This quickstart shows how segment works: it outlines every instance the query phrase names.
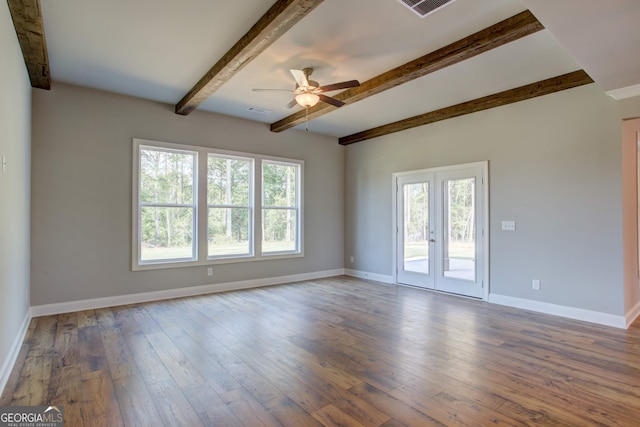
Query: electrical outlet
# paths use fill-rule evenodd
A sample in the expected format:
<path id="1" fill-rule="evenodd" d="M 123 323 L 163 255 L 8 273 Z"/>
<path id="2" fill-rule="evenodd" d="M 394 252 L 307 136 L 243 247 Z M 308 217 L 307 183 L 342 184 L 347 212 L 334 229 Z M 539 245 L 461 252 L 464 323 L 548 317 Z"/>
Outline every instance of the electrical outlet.
<path id="1" fill-rule="evenodd" d="M 210 266 L 208 269 L 207 267 L 207 274 L 208 276 L 212 276 L 213 274 L 213 270 Z"/>
<path id="2" fill-rule="evenodd" d="M 505 231 L 515 231 L 516 227 L 516 225 L 515 221 L 511 220 L 507 221 L 502 221 L 501 226 L 502 230 Z"/>
<path id="3" fill-rule="evenodd" d="M 535 290 L 540 290 L 540 280 L 536 279 L 533 279 L 532 282 L 532 289 Z"/>
<path id="4" fill-rule="evenodd" d="M 350 263 L 354 263 L 354 256 L 350 256 Z"/>

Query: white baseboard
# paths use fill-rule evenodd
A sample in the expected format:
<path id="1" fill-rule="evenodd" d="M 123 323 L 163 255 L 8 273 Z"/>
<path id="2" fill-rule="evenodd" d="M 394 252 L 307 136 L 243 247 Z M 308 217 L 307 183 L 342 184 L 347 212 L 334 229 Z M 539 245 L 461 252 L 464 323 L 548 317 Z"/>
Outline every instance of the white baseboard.
<path id="1" fill-rule="evenodd" d="M 32 316 L 30 308 L 27 312 L 18 332 L 11 346 L 9 353 L 4 361 L 0 370 L 0 393 L 3 391 L 8 381 L 15 363 L 20 352 L 21 347 L 24 341 Z"/>
<path id="2" fill-rule="evenodd" d="M 149 292 L 81 300 L 59 303 L 34 306 L 31 308 L 33 317 L 57 314 L 123 305 L 199 295 L 220 292 L 268 286 L 335 276 L 346 274 L 344 269 L 331 270 L 275 277 L 214 284 Z"/>
<path id="3" fill-rule="evenodd" d="M 489 294 L 488 302 L 501 305 L 569 318 L 623 329 L 627 329 L 631 324 L 640 314 L 640 301 L 634 308 L 628 312 L 626 316 L 621 316 L 578 308 L 520 298 L 497 294 Z M 343 274 L 353 277 L 377 281 L 385 283 L 394 283 L 392 276 L 383 275 L 362 271 L 349 269 L 345 269 Z"/>
<path id="4" fill-rule="evenodd" d="M 563 306 L 549 303 L 526 299 L 491 293 L 489 296 L 489 302 L 491 303 L 513 307 L 578 320 L 624 329 L 628 327 L 627 321 L 624 316 L 620 316 L 616 315 L 566 306 Z M 639 311 L 640 307 L 636 307 Z"/>
<path id="5" fill-rule="evenodd" d="M 373 273 L 362 271 L 349 269 L 345 269 L 344 274 L 349 276 L 358 278 L 363 279 L 372 280 L 385 283 L 393 283 L 393 277 L 391 276 L 384 275 Z"/>
<path id="6" fill-rule="evenodd" d="M 640 301 L 638 301 L 638 303 L 630 310 L 626 313 L 625 318 L 626 328 L 628 329 L 631 325 L 640 315 Z"/>

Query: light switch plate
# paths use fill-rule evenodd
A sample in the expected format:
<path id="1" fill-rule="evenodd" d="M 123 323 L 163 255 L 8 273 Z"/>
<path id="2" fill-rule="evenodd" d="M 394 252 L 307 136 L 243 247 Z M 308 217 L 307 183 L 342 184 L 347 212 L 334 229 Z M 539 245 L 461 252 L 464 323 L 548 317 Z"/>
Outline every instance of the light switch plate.
<path id="1" fill-rule="evenodd" d="M 501 227 L 503 231 L 515 231 L 516 227 L 516 225 L 515 221 L 511 220 L 507 221 L 502 221 Z"/>

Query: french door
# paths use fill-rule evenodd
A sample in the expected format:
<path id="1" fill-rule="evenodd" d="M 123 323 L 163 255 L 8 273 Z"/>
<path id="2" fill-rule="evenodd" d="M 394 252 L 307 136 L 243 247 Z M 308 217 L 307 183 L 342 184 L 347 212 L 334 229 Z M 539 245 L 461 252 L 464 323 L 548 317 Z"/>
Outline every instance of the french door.
<path id="1" fill-rule="evenodd" d="M 487 162 L 394 174 L 395 196 L 395 278 L 397 283 L 410 285 L 478 298 L 486 298 L 486 237 L 488 233 L 485 205 L 487 178 Z"/>

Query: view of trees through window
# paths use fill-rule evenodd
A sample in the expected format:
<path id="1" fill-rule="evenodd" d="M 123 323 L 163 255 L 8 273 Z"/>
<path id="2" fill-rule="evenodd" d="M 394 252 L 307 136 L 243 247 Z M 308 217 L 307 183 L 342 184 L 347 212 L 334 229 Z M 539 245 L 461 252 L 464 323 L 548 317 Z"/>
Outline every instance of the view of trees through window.
<path id="1" fill-rule="evenodd" d="M 290 159 L 268 158 L 255 154 L 216 150 L 208 148 L 139 140 L 135 140 L 134 170 L 138 175 L 134 179 L 134 225 L 134 270 L 140 267 L 149 268 L 153 264 L 189 263 L 204 264 L 242 258 L 246 260 L 301 253 L 301 192 L 302 162 Z"/>
<path id="2" fill-rule="evenodd" d="M 269 252 L 292 251 L 296 250 L 297 235 L 297 192 L 296 185 L 299 165 L 294 164 L 278 163 L 265 161 L 262 168 L 263 208 L 263 232 L 262 253 Z"/>
<path id="3" fill-rule="evenodd" d="M 443 189 L 444 230 L 445 236 L 443 247 L 445 262 L 444 271 L 448 270 L 448 259 L 475 260 L 475 181 L 472 177 L 468 179 L 459 179 L 447 180 Z M 430 220 L 429 213 L 430 194 L 428 181 L 404 185 L 404 244 L 405 270 L 428 273 L 428 264 L 417 261 L 429 259 Z"/>
<path id="4" fill-rule="evenodd" d="M 445 258 L 451 258 L 471 260 L 475 260 L 475 179 L 471 178 L 465 179 L 456 179 L 446 181 L 445 192 L 445 231 L 446 235 L 445 242 Z"/>
<path id="5" fill-rule="evenodd" d="M 196 154 L 191 152 L 160 150 L 153 148 L 142 148 L 140 152 L 140 205 L 141 222 L 140 226 L 141 242 L 141 260 L 157 260 L 183 258 L 194 258 L 194 222 L 195 214 L 194 191 L 194 169 Z"/>
<path id="6" fill-rule="evenodd" d="M 236 255 L 251 255 L 250 236 L 252 214 L 251 205 L 251 188 L 253 164 L 252 159 L 243 159 L 224 157 L 209 153 L 207 174 L 208 178 L 207 188 L 208 198 L 208 257 Z"/>
<path id="7" fill-rule="evenodd" d="M 421 182 L 419 183 L 408 184 L 404 186 L 404 213 L 405 217 L 404 224 L 405 228 L 404 242 L 405 270 L 410 271 L 418 271 L 429 274 L 429 266 L 428 262 L 419 262 L 420 260 L 424 261 L 429 258 L 429 246 L 428 242 L 430 230 L 429 223 L 429 182 Z"/>

